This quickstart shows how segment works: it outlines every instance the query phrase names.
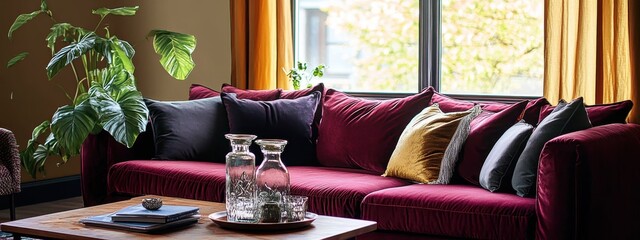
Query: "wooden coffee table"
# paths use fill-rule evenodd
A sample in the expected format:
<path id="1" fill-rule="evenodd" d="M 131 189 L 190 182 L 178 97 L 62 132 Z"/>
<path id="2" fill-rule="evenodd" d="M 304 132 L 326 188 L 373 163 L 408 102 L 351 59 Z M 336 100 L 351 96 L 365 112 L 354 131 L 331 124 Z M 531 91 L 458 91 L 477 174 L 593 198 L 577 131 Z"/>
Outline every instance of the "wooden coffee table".
<path id="1" fill-rule="evenodd" d="M 168 197 L 162 197 L 164 204 L 198 206 L 202 215 L 197 224 L 173 231 L 154 234 L 145 234 L 105 228 L 86 226 L 78 221 L 82 218 L 114 212 L 124 207 L 140 203 L 142 198 L 160 196 L 146 196 L 133 198 L 129 200 L 90 207 L 51 214 L 3 223 L 0 226 L 0 230 L 11 233 L 17 236 L 26 236 L 39 238 L 70 239 L 256 239 L 347 239 L 376 230 L 377 226 L 376 222 L 345 218 L 325 216 L 319 215 L 311 226 L 295 230 L 262 232 L 229 230 L 221 228 L 208 218 L 209 214 L 225 210 L 225 204 L 219 203 Z"/>

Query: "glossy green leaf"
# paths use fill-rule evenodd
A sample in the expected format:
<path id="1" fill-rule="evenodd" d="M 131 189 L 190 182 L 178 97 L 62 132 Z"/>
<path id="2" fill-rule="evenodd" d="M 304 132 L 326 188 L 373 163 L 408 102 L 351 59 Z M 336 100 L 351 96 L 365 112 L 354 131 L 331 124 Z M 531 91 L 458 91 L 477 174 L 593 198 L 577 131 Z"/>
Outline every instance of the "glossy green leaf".
<path id="1" fill-rule="evenodd" d="M 129 57 L 128 56 L 126 50 L 122 48 L 123 45 L 121 44 L 119 40 L 115 39 L 111 41 L 111 48 L 115 53 L 115 57 L 114 59 L 119 62 L 124 69 L 130 73 L 133 74 L 135 69 L 133 63 Z"/>
<path id="2" fill-rule="evenodd" d="M 8 68 L 23 60 L 29 53 L 27 52 L 23 52 L 21 53 L 20 53 L 8 61 L 7 65 L 7 69 Z"/>
<path id="3" fill-rule="evenodd" d="M 75 106 L 66 105 L 57 109 L 52 119 L 51 130 L 57 140 L 58 147 L 63 151 L 73 155 L 78 154 L 80 150 L 81 145 L 92 130 L 98 119 L 98 115 L 92 107 L 89 101 L 85 101 L 80 104 Z"/>
<path id="4" fill-rule="evenodd" d="M 68 42 L 72 42 L 76 36 L 80 36 L 85 35 L 88 31 L 82 28 L 73 26 L 73 25 L 66 23 L 57 23 L 52 26 L 48 35 L 46 36 L 47 46 L 51 49 L 52 53 L 55 51 L 55 44 L 58 38 L 63 37 L 63 41 L 64 40 Z"/>
<path id="5" fill-rule="evenodd" d="M 11 26 L 8 32 L 8 38 L 11 39 L 12 37 L 13 32 L 20 28 L 23 25 L 37 16 L 39 14 L 44 12 L 40 10 L 30 13 L 26 14 L 22 14 L 17 17 L 14 22 Z"/>
<path id="6" fill-rule="evenodd" d="M 100 85 L 97 84 L 92 86 L 89 92 L 92 97 L 91 103 L 99 114 L 99 124 L 103 126 L 103 129 L 110 133 L 114 139 L 128 147 L 132 147 L 140 132 L 145 131 L 148 117 L 148 110 L 143 101 L 141 93 L 135 90 L 126 90 L 115 93 L 109 93 Z"/>
<path id="7" fill-rule="evenodd" d="M 40 4 L 41 11 L 45 12 L 49 10 L 48 7 L 48 6 L 45 0 L 41 0 L 41 6 Z"/>
<path id="8" fill-rule="evenodd" d="M 160 30 L 154 30 L 149 33 L 149 36 L 154 36 L 153 44 L 155 52 L 161 56 L 160 63 L 170 75 L 177 79 L 182 80 L 186 79 L 195 66 L 195 64 L 192 58 L 192 54 L 196 46 L 196 38 L 192 35 Z"/>
<path id="9" fill-rule="evenodd" d="M 26 148 L 20 152 L 21 164 L 27 171 L 31 177 L 36 178 L 36 171 L 38 170 L 37 166 L 40 159 L 35 159 L 34 155 L 39 145 L 37 139 L 45 132 L 49 129 L 50 125 L 50 121 L 44 121 L 36 127 L 35 127 L 31 134 L 31 138 L 28 142 Z"/>
<path id="10" fill-rule="evenodd" d="M 92 14 L 94 14 L 99 15 L 104 18 L 106 16 L 110 14 L 114 15 L 127 16 L 135 15 L 139 7 L 135 6 L 136 7 L 122 7 L 110 9 L 108 8 L 101 8 L 93 10 L 92 9 Z"/>
<path id="11" fill-rule="evenodd" d="M 69 45 L 64 47 L 53 56 L 46 68 L 49 79 L 53 78 L 61 69 L 70 63 L 77 58 L 81 56 L 89 50 L 94 48 L 96 39 L 95 33 L 91 32 L 82 37 L 78 42 Z"/>

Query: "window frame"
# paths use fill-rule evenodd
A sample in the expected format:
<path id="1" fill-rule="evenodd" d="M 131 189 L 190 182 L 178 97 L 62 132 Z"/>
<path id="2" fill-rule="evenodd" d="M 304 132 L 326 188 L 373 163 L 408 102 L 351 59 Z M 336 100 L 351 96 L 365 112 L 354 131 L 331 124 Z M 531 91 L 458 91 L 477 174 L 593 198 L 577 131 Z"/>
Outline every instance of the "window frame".
<path id="1" fill-rule="evenodd" d="M 420 10 L 419 19 L 419 75 L 418 92 L 430 86 L 440 93 L 441 45 L 441 0 L 419 0 L 419 6 Z M 445 95 L 457 99 L 478 102 L 494 102 L 513 103 L 525 100 L 531 100 L 543 97 L 544 96 L 527 96 L 505 95 L 469 94 L 455 94 L 445 93 Z M 354 92 L 344 91 L 351 96 L 375 99 L 386 99 L 404 97 L 416 94 L 414 93 L 367 92 Z M 295 51 L 298 40 L 296 33 L 298 23 L 297 19 L 298 3 L 299 0 L 291 0 L 292 29 L 293 47 Z"/>

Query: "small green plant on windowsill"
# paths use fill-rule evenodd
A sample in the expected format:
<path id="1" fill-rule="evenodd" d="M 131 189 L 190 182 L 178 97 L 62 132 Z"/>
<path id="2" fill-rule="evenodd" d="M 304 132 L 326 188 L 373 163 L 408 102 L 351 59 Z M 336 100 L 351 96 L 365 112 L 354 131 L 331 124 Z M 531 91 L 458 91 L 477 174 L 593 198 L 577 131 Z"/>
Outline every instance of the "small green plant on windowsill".
<path id="1" fill-rule="evenodd" d="M 70 157 L 78 155 L 82 144 L 89 134 L 96 134 L 104 130 L 113 136 L 115 140 L 128 147 L 132 147 L 138 135 L 145 130 L 148 118 L 148 111 L 141 94 L 136 87 L 134 72 L 133 58 L 135 51 L 132 45 L 110 33 L 108 26 L 103 26 L 103 21 L 108 15 L 131 16 L 136 14 L 138 7 L 100 8 L 91 11 L 100 18 L 94 29 L 87 29 L 56 21 L 45 0 L 41 0 L 40 9 L 30 13 L 19 15 L 8 31 L 8 39 L 12 38 L 13 33 L 26 23 L 40 15 L 48 16 L 53 22 L 50 32 L 46 37 L 47 47 L 51 49 L 52 57 L 45 70 L 50 81 L 62 68 L 69 67 L 73 70 L 76 86 L 73 95 L 62 89 L 70 104 L 59 107 L 50 120 L 45 120 L 33 130 L 32 135 L 25 148 L 20 154 L 22 165 L 32 177 L 36 178 L 36 172 L 44 173 L 44 168 L 47 157 L 54 155 L 61 157 L 62 163 L 66 163 Z M 185 79 L 196 65 L 191 58 L 196 45 L 196 38 L 191 35 L 161 30 L 151 30 L 147 37 L 153 37 L 153 45 L 156 53 L 160 54 L 160 63 L 169 74 L 179 80 Z M 6 67 L 10 67 L 26 58 L 29 53 L 23 52 L 9 60 Z M 56 52 L 56 44 L 58 40 L 67 44 Z M 84 71 L 77 71 L 75 65 L 79 61 L 82 65 Z M 39 141 L 40 135 L 50 132 L 43 142 Z"/>
<path id="2" fill-rule="evenodd" d="M 306 88 L 311 88 L 312 86 L 310 81 L 315 77 L 319 78 L 323 77 L 324 73 L 325 66 L 321 64 L 315 67 L 311 72 L 307 71 L 307 63 L 302 62 L 298 61 L 295 66 L 295 67 L 287 71 L 283 69 L 287 74 L 287 76 L 292 83 L 295 90 L 299 90 L 301 85 L 301 81 L 304 80 L 306 84 Z"/>

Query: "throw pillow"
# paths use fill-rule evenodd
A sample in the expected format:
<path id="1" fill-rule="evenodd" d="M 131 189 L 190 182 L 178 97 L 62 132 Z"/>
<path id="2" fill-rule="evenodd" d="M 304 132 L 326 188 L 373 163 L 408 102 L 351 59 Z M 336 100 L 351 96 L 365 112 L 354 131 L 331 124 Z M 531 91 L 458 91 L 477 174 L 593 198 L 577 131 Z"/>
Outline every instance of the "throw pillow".
<path id="1" fill-rule="evenodd" d="M 224 162 L 226 153 L 229 151 L 229 144 L 223 135 L 229 132 L 226 112 L 220 97 L 186 101 L 164 102 L 147 99 L 144 100 L 149 110 L 150 119 L 155 142 L 155 154 L 154 159 L 189 160 L 201 160 L 219 162 Z"/>
<path id="2" fill-rule="evenodd" d="M 318 160 L 322 166 L 364 169 L 381 175 L 385 170 L 390 157 L 403 130 L 415 115 L 428 106 L 433 92 L 433 88 L 429 88 L 419 93 L 403 98 L 384 100 L 372 100 L 352 97 L 344 93 L 331 89 L 326 92 L 323 108 L 323 114 L 319 129 L 317 151 Z"/>
<path id="3" fill-rule="evenodd" d="M 411 120 L 402 133 L 394 150 L 391 156 L 385 172 L 382 176 L 389 177 L 397 177 L 421 183 L 427 183 L 436 181 L 439 177 L 440 167 L 445 152 L 451 141 L 454 134 L 463 118 L 471 114 L 476 109 L 472 109 L 462 112 L 455 112 L 445 113 L 440 110 L 437 103 L 431 106 L 426 108 L 419 113 Z"/>
<path id="4" fill-rule="evenodd" d="M 454 99 L 436 92 L 434 92 L 433 97 L 432 97 L 430 102 L 431 104 L 436 103 L 440 104 L 439 105 L 441 110 L 446 113 L 447 112 L 454 112 L 465 111 L 472 108 L 475 104 L 472 102 L 470 102 L 462 100 Z"/>
<path id="5" fill-rule="evenodd" d="M 545 143 L 551 139 L 564 134 L 580 130 L 586 129 L 591 127 L 585 108 L 583 104 L 583 100 L 581 97 L 567 104 L 557 107 L 549 116 L 542 120 L 536 129 L 534 130 L 517 162 L 512 179 L 512 186 L 519 196 L 526 197 L 530 197 L 534 195 L 536 190 L 537 169 L 539 158 Z"/>
<path id="6" fill-rule="evenodd" d="M 511 188 L 511 180 L 516 163 L 526 144 L 533 130 L 533 126 L 522 120 L 521 121 L 510 127 L 500 138 L 492 148 L 480 171 L 479 182 L 482 187 L 492 192 L 502 190 L 506 187 Z"/>
<path id="7" fill-rule="evenodd" d="M 279 99 L 295 99 L 300 97 L 309 95 L 312 93 L 317 91 L 321 94 L 320 101 L 317 107 L 313 123 L 313 140 L 317 139 L 318 126 L 322 117 L 322 108 L 325 90 L 323 83 L 319 83 L 319 84 L 307 89 L 287 91 L 289 90 L 283 90 Z"/>
<path id="8" fill-rule="evenodd" d="M 532 125 L 537 125 L 541 109 L 545 106 L 550 106 L 550 104 L 546 98 L 539 98 L 529 102 L 525 108 L 524 112 L 521 118 L 522 119 L 526 122 Z"/>
<path id="9" fill-rule="evenodd" d="M 247 99 L 259 101 L 270 101 L 279 99 L 281 95 L 282 89 L 264 90 L 246 90 L 237 88 L 226 83 L 222 85 L 221 91 L 227 93 L 235 93 L 239 99 Z"/>
<path id="10" fill-rule="evenodd" d="M 221 96 L 227 112 L 229 123 L 230 132 L 240 134 L 251 134 L 255 135 L 260 139 L 283 139 L 288 141 L 287 145 L 282 155 L 282 159 L 286 166 L 301 165 L 316 165 L 315 154 L 315 143 L 312 137 L 312 125 L 317 105 L 320 99 L 320 92 L 314 92 L 309 95 L 295 99 L 282 99 L 271 101 L 256 101 L 245 99 L 239 99 L 233 94 L 228 94 L 223 92 Z M 254 143 L 250 149 L 256 156 L 257 163 L 260 163 L 262 154 L 258 146 Z"/>
<path id="11" fill-rule="evenodd" d="M 593 126 L 597 126 L 609 124 L 614 123 L 626 123 L 626 119 L 633 106 L 633 102 L 630 100 L 626 100 L 624 101 L 607 104 L 590 105 L 586 105 L 587 114 Z M 542 109 L 539 116 L 540 122 L 551 113 L 555 107 L 551 106 Z"/>
<path id="12" fill-rule="evenodd" d="M 193 100 L 198 99 L 220 96 L 220 92 L 214 90 L 202 85 L 196 84 L 192 84 L 190 87 L 189 96 L 189 100 Z"/>
<path id="13" fill-rule="evenodd" d="M 494 113 L 485 111 L 471 122 L 471 129 L 469 135 L 463 148 L 463 153 L 457 168 L 458 175 L 468 182 L 479 186 L 479 177 L 480 171 L 485 160 L 494 145 L 508 128 L 517 122 L 527 104 L 527 101 L 521 101 L 500 112 Z"/>

